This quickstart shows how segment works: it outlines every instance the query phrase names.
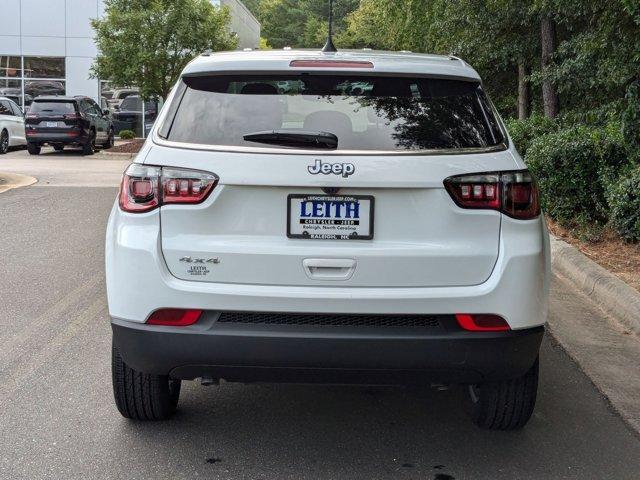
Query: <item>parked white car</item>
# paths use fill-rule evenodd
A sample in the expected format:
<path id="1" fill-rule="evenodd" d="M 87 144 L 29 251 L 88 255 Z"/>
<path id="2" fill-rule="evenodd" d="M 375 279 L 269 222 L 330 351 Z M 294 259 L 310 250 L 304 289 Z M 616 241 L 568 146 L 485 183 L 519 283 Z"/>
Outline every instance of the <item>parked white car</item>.
<path id="1" fill-rule="evenodd" d="M 138 89 L 129 88 L 131 89 L 116 89 L 112 91 L 110 98 L 107 99 L 108 106 L 110 111 L 115 111 L 119 110 L 122 103 L 128 96 L 140 94 Z"/>
<path id="2" fill-rule="evenodd" d="M 516 151 L 475 70 L 460 59 L 443 56 L 345 51 L 334 53 L 285 51 L 223 53 L 198 57 L 185 68 L 142 150 L 126 171 L 108 223 L 106 238 L 106 278 L 113 333 L 113 379 L 116 404 L 123 417 L 142 420 L 166 419 L 175 411 L 182 380 L 249 382 L 468 385 L 477 425 L 494 430 L 524 427 L 534 410 L 538 379 L 538 356 L 546 319 L 549 272 L 549 240 L 535 182 Z M 283 80 L 292 88 L 282 93 Z"/>
<path id="3" fill-rule="evenodd" d="M 0 154 L 6 154 L 11 147 L 22 146 L 26 145 L 25 128 L 24 116 L 19 106 L 13 101 L 5 97 L 0 97 Z"/>

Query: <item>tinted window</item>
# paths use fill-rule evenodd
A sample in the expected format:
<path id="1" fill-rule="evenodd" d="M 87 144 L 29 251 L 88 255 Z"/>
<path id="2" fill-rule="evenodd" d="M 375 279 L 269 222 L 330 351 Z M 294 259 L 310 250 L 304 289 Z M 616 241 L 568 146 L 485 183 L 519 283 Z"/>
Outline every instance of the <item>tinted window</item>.
<path id="1" fill-rule="evenodd" d="M 38 113 L 50 115 L 60 115 L 76 113 L 75 103 L 71 101 L 66 102 L 62 101 L 53 101 L 49 102 L 43 101 L 36 101 L 32 103 L 30 109 L 30 113 Z"/>
<path id="2" fill-rule="evenodd" d="M 0 115 L 14 116 L 13 115 L 13 113 L 9 104 L 9 102 L 5 101 L 0 101 Z"/>
<path id="3" fill-rule="evenodd" d="M 9 102 L 9 104 L 12 109 L 15 116 L 22 116 L 22 112 L 20 108 L 17 104 L 13 102 Z"/>
<path id="4" fill-rule="evenodd" d="M 466 81 L 421 78 L 357 77 L 318 75 L 290 76 L 226 76 L 185 78 L 186 89 L 175 115 L 166 119 L 172 126 L 160 129 L 173 141 L 215 145 L 267 147 L 263 144 L 243 140 L 246 134 L 281 129 L 293 129 L 334 133 L 338 138 L 338 149 L 399 151 L 431 149 L 480 148 L 495 146 L 503 141 L 502 133 L 479 83 Z"/>
<path id="5" fill-rule="evenodd" d="M 88 114 L 98 114 L 98 112 L 94 107 L 94 105 L 92 101 L 87 99 L 85 99 L 81 101 L 81 107 L 84 112 Z"/>

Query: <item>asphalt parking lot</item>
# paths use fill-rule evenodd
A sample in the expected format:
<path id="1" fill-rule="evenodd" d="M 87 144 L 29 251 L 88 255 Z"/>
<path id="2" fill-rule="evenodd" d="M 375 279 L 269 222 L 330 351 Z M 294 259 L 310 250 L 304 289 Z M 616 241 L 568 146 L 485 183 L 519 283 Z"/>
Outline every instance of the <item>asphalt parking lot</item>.
<path id="1" fill-rule="evenodd" d="M 640 439 L 617 415 L 591 382 L 548 335 L 543 345 L 539 402 L 529 426 L 521 432 L 485 432 L 472 425 L 466 392 L 460 388 L 444 391 L 376 388 L 225 384 L 206 388 L 194 383 L 184 383 L 178 415 L 168 423 L 140 424 L 121 419 L 112 400 L 110 373 L 110 334 L 103 275 L 104 229 L 120 175 L 128 160 L 48 153 L 35 158 L 20 150 L 0 158 L 0 171 L 31 174 L 40 180 L 34 185 L 0 194 L 0 427 L 0 479 L 206 478 L 211 479 L 493 479 L 636 479 L 640 477 Z M 572 293 L 565 284 L 555 278 L 552 289 L 564 298 Z M 552 301 L 551 316 L 560 312 Z"/>

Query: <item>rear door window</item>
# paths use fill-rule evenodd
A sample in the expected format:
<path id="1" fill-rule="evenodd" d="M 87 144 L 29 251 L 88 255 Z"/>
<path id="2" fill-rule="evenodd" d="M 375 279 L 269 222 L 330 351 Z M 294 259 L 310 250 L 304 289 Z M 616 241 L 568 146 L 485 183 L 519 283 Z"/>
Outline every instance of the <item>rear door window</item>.
<path id="1" fill-rule="evenodd" d="M 306 132 L 328 132 L 338 137 L 338 150 L 373 151 L 408 151 L 497 147 L 503 145 L 504 137 L 488 100 L 478 82 L 460 80 L 374 76 L 316 75 L 307 74 L 298 76 L 284 75 L 203 76 L 185 77 L 175 101 L 179 104 L 168 109 L 170 114 L 159 132 L 171 141 L 219 146 L 234 146 L 268 148 L 283 148 L 245 140 L 245 136 L 253 133 L 280 130 Z"/>

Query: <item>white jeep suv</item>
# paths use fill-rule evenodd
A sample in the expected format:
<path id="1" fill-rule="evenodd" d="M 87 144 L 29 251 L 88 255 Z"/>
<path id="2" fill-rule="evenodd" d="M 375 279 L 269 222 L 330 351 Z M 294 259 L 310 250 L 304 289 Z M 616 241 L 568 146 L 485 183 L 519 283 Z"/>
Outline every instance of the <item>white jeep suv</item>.
<path id="1" fill-rule="evenodd" d="M 202 55 L 185 68 L 143 149 L 126 172 L 108 224 L 106 240 L 106 276 L 113 331 L 113 378 L 116 403 L 123 416 L 141 420 L 167 419 L 176 408 L 182 380 L 245 382 L 289 382 L 355 384 L 461 384 L 469 386 L 476 424 L 489 429 L 522 428 L 533 412 L 538 379 L 538 356 L 546 318 L 549 271 L 548 235 L 539 205 L 537 188 L 483 89 L 478 74 L 462 60 L 447 56 L 345 51 L 333 54 L 292 50 Z"/>

